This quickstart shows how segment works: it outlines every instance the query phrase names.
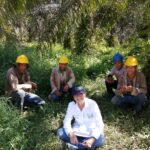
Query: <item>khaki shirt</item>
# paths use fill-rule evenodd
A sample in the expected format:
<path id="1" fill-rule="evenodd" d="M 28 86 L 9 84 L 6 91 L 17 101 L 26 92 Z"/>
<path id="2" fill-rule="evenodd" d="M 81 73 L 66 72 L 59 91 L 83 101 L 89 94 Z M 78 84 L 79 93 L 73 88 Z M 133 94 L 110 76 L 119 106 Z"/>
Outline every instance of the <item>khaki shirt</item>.
<path id="1" fill-rule="evenodd" d="M 22 75 L 18 73 L 15 67 L 10 68 L 7 72 L 6 77 L 6 84 L 5 82 L 6 86 L 5 84 L 6 90 L 6 94 L 10 94 L 9 95 L 18 90 L 18 85 L 21 84 L 29 83 L 30 81 L 30 77 L 28 72 L 26 72 L 23 74 Z"/>
<path id="2" fill-rule="evenodd" d="M 59 68 L 60 67 L 57 67 L 53 69 L 50 77 L 50 82 L 52 90 L 51 94 L 52 93 L 58 90 L 59 90 L 62 85 L 63 83 L 63 85 L 68 84 L 68 85 L 71 89 L 72 87 L 75 82 L 75 77 L 73 72 L 71 68 L 67 67 L 65 72 L 64 73 L 63 77 L 59 69 Z"/>
<path id="3" fill-rule="evenodd" d="M 131 95 L 135 95 L 135 96 L 142 93 L 145 94 L 147 93 L 147 89 L 146 80 L 144 74 L 140 72 L 137 72 L 135 77 L 132 81 L 128 79 L 127 75 L 123 76 L 120 77 L 118 82 L 118 86 L 116 91 L 116 95 L 117 95 L 121 96 L 122 94 L 123 93 L 119 93 L 121 92 L 119 91 L 122 86 L 133 86 L 133 90 L 131 94 Z"/>

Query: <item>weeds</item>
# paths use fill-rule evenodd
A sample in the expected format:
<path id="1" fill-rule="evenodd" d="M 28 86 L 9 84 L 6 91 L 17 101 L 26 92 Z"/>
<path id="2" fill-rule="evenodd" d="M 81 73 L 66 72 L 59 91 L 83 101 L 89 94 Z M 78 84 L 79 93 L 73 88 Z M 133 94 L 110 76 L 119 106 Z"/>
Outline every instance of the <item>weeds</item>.
<path id="1" fill-rule="evenodd" d="M 149 117 L 150 111 L 149 107 L 144 110 L 142 116 L 139 118 L 134 118 L 131 111 L 126 112 L 112 105 L 105 92 L 104 78 L 106 74 L 110 69 L 112 65 L 111 59 L 113 55 L 119 48 L 115 50 L 111 48 L 104 52 L 98 51 L 93 54 L 95 55 L 86 55 L 84 54 L 77 56 L 71 53 L 70 50 L 62 50 L 62 47 L 58 45 L 54 46 L 55 51 L 46 50 L 49 55 L 42 57 L 37 56 L 34 47 L 25 45 L 22 50 L 17 48 L 13 53 L 8 49 L 4 51 L 4 47 L 1 47 L 0 54 L 1 63 L 0 72 L 0 93 L 4 95 L 4 80 L 7 69 L 14 63 L 17 55 L 23 52 L 29 56 L 30 62 L 30 66 L 29 70 L 33 81 L 37 82 L 39 87 L 37 93 L 47 101 L 47 103 L 43 111 L 38 112 L 34 112 L 32 109 L 22 115 L 20 115 L 18 110 L 9 103 L 9 99 L 5 96 L 0 96 L 0 150 L 51 150 L 59 149 L 60 142 L 55 135 L 53 131 L 60 127 L 62 123 L 66 110 L 68 103 L 68 99 L 65 98 L 61 103 L 49 103 L 47 97 L 50 91 L 50 86 L 49 79 L 52 68 L 57 65 L 57 61 L 60 55 L 65 54 L 69 56 L 70 60 L 70 65 L 74 71 L 76 76 L 77 83 L 81 84 L 85 87 L 87 91 L 87 95 L 91 98 L 97 101 L 101 110 L 105 125 L 105 137 L 106 135 L 105 145 L 99 149 L 110 150 L 124 150 L 128 149 L 141 150 L 148 150 L 150 146 L 150 133 L 149 135 L 150 127 L 150 121 Z M 122 54 L 126 55 L 128 51 L 127 51 Z M 126 47 L 125 49 L 120 51 L 125 51 Z M 7 54 L 8 56 L 6 60 Z"/>

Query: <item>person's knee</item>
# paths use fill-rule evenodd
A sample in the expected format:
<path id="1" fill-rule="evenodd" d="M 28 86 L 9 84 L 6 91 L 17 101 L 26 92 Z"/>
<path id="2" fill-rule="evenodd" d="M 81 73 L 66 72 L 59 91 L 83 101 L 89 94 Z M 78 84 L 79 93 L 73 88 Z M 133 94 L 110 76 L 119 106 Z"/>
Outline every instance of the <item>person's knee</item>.
<path id="1" fill-rule="evenodd" d="M 25 101 L 29 103 L 32 103 L 40 106 L 45 104 L 45 101 L 37 95 L 32 93 L 27 93 L 25 97 Z"/>
<path id="2" fill-rule="evenodd" d="M 19 89 L 16 93 L 16 96 L 19 96 L 20 98 L 24 98 L 26 94 L 26 92 L 25 91 L 20 89 L 20 91 Z"/>
<path id="3" fill-rule="evenodd" d="M 145 94 L 142 93 L 137 95 L 138 99 L 141 99 L 139 100 L 143 101 L 147 100 L 147 98 Z"/>
<path id="4" fill-rule="evenodd" d="M 61 128 L 57 130 L 57 136 L 61 139 L 65 139 L 67 135 L 66 134 L 63 128 Z"/>
<path id="5" fill-rule="evenodd" d="M 32 99 L 36 98 L 39 99 L 41 98 L 37 95 L 33 93 L 27 93 L 27 96 L 31 98 Z"/>
<path id="6" fill-rule="evenodd" d="M 60 97 L 53 93 L 48 96 L 49 100 L 54 101 L 54 102 L 59 100 L 60 98 Z"/>
<path id="7" fill-rule="evenodd" d="M 114 96 L 111 100 L 111 102 L 115 105 L 117 105 L 120 101 L 120 100 L 119 96 Z"/>
<path id="8" fill-rule="evenodd" d="M 101 135 L 95 142 L 93 146 L 95 148 L 101 147 L 103 145 L 105 141 L 105 139 L 104 135 Z"/>
<path id="9" fill-rule="evenodd" d="M 18 107 L 19 107 L 22 100 L 24 100 L 24 99 L 26 92 L 23 90 L 20 90 L 16 91 L 16 92 L 12 94 L 12 103 Z"/>
<path id="10" fill-rule="evenodd" d="M 57 136 L 60 137 L 63 135 L 63 128 L 61 128 L 57 130 Z"/>
<path id="11" fill-rule="evenodd" d="M 37 100 L 39 105 L 42 105 L 40 104 L 44 105 L 45 104 L 45 100 L 44 100 L 40 97 L 36 95 L 35 99 Z"/>
<path id="12" fill-rule="evenodd" d="M 143 105 L 147 99 L 146 95 L 142 93 L 138 95 L 137 96 L 137 97 L 140 101 Z"/>
<path id="13" fill-rule="evenodd" d="M 39 105 L 45 105 L 46 102 L 42 99 L 40 97 L 38 104 Z"/>

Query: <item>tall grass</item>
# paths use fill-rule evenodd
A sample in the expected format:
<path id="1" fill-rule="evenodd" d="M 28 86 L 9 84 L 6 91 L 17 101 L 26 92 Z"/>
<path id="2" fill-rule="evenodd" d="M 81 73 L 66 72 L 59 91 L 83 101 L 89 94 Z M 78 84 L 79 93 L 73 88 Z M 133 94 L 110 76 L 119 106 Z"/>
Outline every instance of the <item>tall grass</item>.
<path id="1" fill-rule="evenodd" d="M 105 51 L 99 50 L 99 46 L 96 47 L 97 50 L 94 51 L 93 55 L 84 54 L 77 56 L 70 50 L 63 50 L 62 45 L 53 45 L 51 50 L 47 49 L 46 55 L 41 56 L 37 55 L 35 48 L 35 44 L 27 44 L 20 46 L 20 45 L 12 47 L 6 47 L 1 44 L 0 51 L 0 94 L 4 95 L 4 83 L 5 75 L 7 70 L 15 61 L 17 55 L 24 53 L 29 57 L 30 63 L 29 72 L 30 70 L 31 78 L 32 80 L 38 83 L 38 90 L 36 91 L 40 96 L 44 97 L 47 103 L 43 111 L 36 112 L 32 109 L 25 113 L 21 115 L 20 114 L 18 109 L 12 106 L 9 102 L 9 98 L 5 96 L 0 97 L 0 150 L 42 150 L 59 149 L 60 142 L 54 134 L 53 130 L 57 129 L 62 123 L 64 117 L 68 102 L 67 98 L 64 98 L 61 103 L 56 103 L 52 104 L 48 102 L 47 97 L 50 91 L 50 86 L 49 79 L 52 68 L 56 66 L 58 62 L 58 58 L 63 54 L 67 55 L 70 59 L 70 65 L 74 71 L 76 76 L 77 83 L 81 84 L 85 87 L 87 91 L 87 95 L 97 101 L 101 110 L 103 117 L 105 125 L 105 132 L 106 140 L 105 144 L 101 149 L 108 150 L 120 150 L 133 149 L 142 150 L 149 149 L 150 145 L 150 135 L 149 137 L 150 125 L 149 127 L 150 122 L 149 115 L 150 111 L 149 107 L 145 109 L 141 117 L 142 118 L 134 118 L 132 115 L 132 111 L 128 110 L 126 112 L 112 105 L 105 92 L 105 87 L 104 82 L 105 76 L 112 66 L 112 57 L 114 53 L 118 51 L 122 52 L 126 57 L 129 52 L 134 53 L 130 50 L 135 46 L 127 47 L 119 47 L 113 48 L 105 47 Z M 137 55 L 141 63 L 143 59 L 138 55 Z"/>

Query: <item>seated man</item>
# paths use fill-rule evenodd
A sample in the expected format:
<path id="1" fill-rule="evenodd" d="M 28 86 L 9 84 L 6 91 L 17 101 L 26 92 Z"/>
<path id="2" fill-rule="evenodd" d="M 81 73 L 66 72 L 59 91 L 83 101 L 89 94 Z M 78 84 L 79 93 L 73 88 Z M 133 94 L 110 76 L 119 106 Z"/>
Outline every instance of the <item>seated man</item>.
<path id="1" fill-rule="evenodd" d="M 70 102 L 68 106 L 66 116 L 65 116 L 63 128 L 58 129 L 57 134 L 62 141 L 64 141 L 66 146 L 70 148 L 79 149 L 86 149 L 84 148 L 94 149 L 103 145 L 104 141 L 104 126 L 101 114 L 98 106 L 96 102 L 86 97 L 85 91 L 83 87 L 81 86 L 75 86 L 73 92 L 74 101 Z M 71 125 L 72 119 L 74 119 L 74 123 L 72 124 Z"/>
<path id="2" fill-rule="evenodd" d="M 29 62 L 28 58 L 24 55 L 19 55 L 16 60 L 16 64 L 7 71 L 6 80 L 6 94 L 7 94 L 12 97 L 12 102 L 17 106 L 23 108 L 23 106 L 27 106 L 34 105 L 41 107 L 44 103 L 45 105 L 45 101 L 43 100 L 38 96 L 30 92 L 33 89 L 37 88 L 37 84 L 34 83 L 30 81 L 30 77 L 28 72 L 27 71 L 27 67 L 28 69 Z"/>
<path id="3" fill-rule="evenodd" d="M 113 56 L 113 59 L 114 65 L 110 73 L 107 77 L 105 82 L 106 86 L 107 92 L 110 98 L 112 98 L 115 94 L 113 90 L 114 89 L 118 88 L 117 87 L 118 81 L 119 76 L 125 74 L 125 68 L 123 62 L 123 56 L 121 54 L 117 53 Z M 112 77 L 115 76 L 116 80 Z"/>
<path id="4" fill-rule="evenodd" d="M 50 96 L 49 94 L 49 99 L 56 102 L 56 101 L 60 100 L 60 99 L 64 93 L 65 93 L 69 92 L 71 95 L 72 88 L 75 82 L 75 77 L 73 72 L 71 68 L 68 67 L 68 61 L 69 61 L 67 57 L 63 56 L 62 56 L 59 61 L 59 66 L 53 69 L 51 75 L 50 79 L 51 87 L 52 90 Z"/>
<path id="5" fill-rule="evenodd" d="M 112 99 L 112 103 L 116 104 L 121 107 L 125 108 L 130 104 L 132 107 L 133 105 L 134 113 L 135 114 L 136 114 L 142 110 L 142 106 L 143 106 L 146 100 L 146 97 L 147 89 L 145 77 L 143 73 L 137 71 L 137 67 L 138 63 L 136 58 L 131 56 L 129 56 L 125 63 L 126 69 L 126 75 L 119 78 L 119 81 L 118 86 L 116 92 L 116 97 L 115 95 Z"/>

